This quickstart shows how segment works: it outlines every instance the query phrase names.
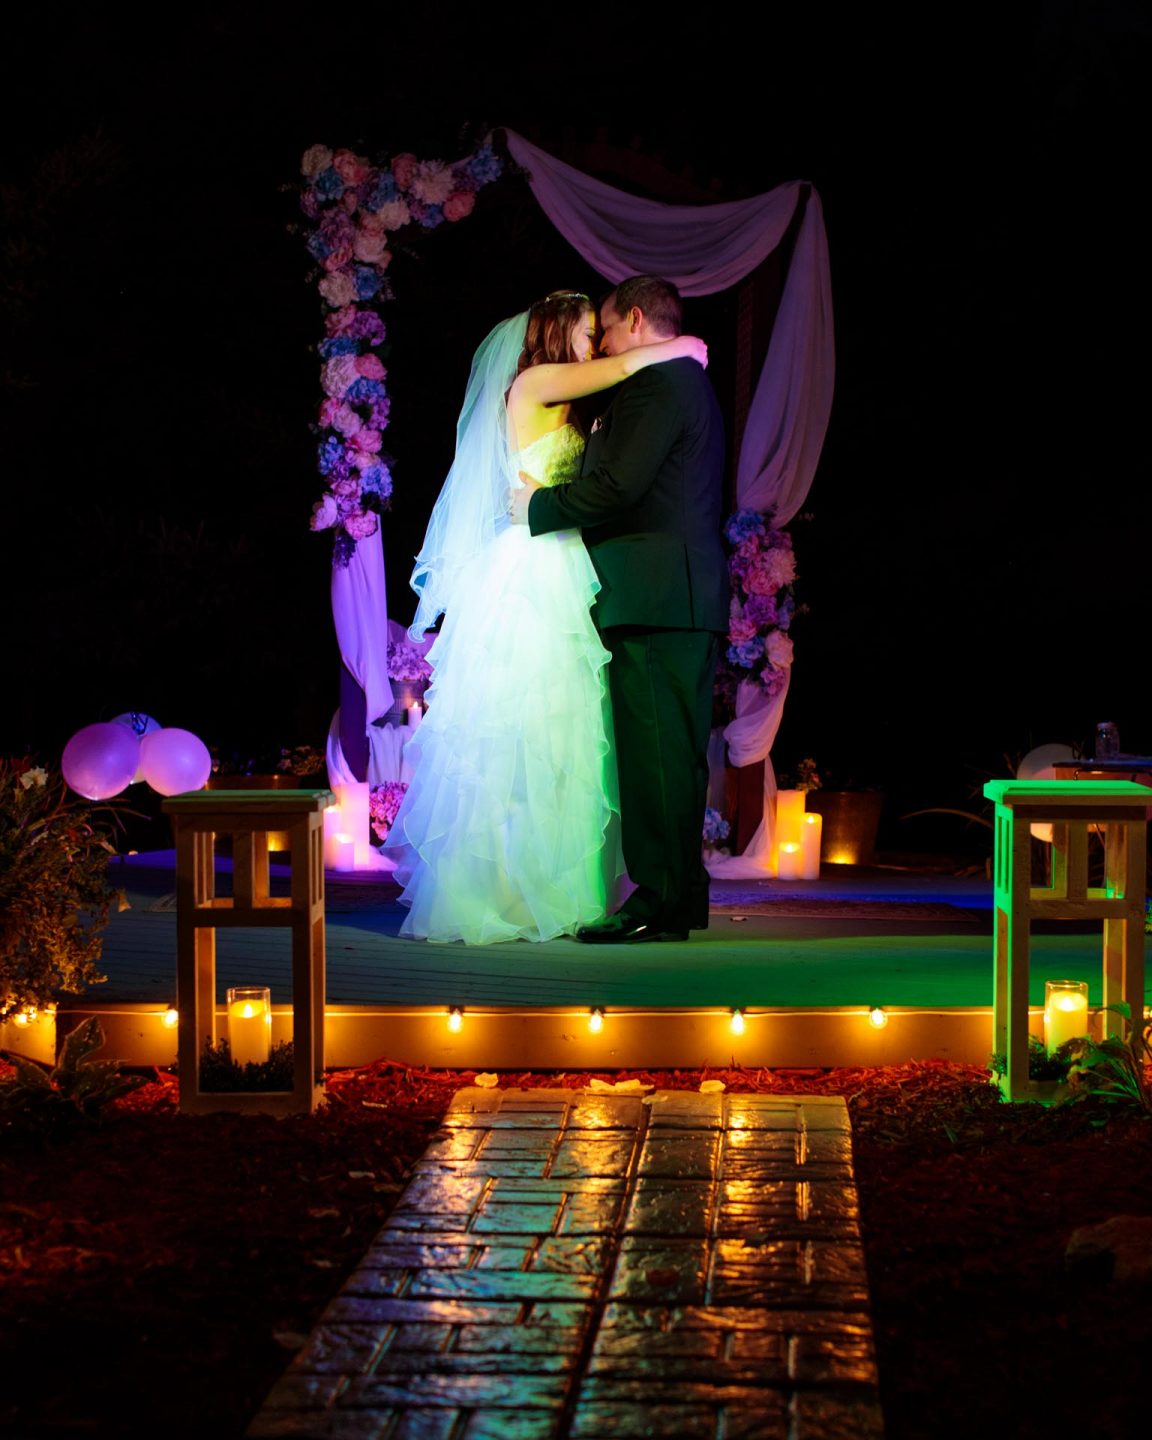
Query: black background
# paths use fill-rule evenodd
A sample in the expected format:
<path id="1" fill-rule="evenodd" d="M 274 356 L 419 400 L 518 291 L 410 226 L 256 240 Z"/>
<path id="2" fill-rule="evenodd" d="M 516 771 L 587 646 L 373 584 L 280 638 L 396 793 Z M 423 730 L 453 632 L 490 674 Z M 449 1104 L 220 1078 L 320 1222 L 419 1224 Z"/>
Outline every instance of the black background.
<path id="1" fill-rule="evenodd" d="M 804 521 L 793 526 L 800 571 L 794 679 L 774 756 L 783 767 L 808 754 L 837 780 L 885 787 L 889 844 L 916 849 L 954 822 L 897 819 L 916 806 L 963 804 L 970 788 L 1037 743 L 1089 741 L 1097 720 L 1116 720 L 1125 749 L 1152 750 L 1146 690 L 1148 512 L 1143 430 L 1148 309 L 1146 230 L 1138 223 L 1146 175 L 1149 21 L 1140 7 L 1106 3 L 939 10 L 929 19 L 808 6 L 803 18 L 758 6 L 753 24 L 715 8 L 673 33 L 665 11 L 505 12 L 482 21 L 450 8 L 172 14 L 150 22 L 49 12 L 13 23 L 3 158 L 0 373 L 4 472 L 5 750 L 53 761 L 77 727 L 138 708 L 230 752 L 322 743 L 339 693 L 328 597 L 329 538 L 310 534 L 321 319 L 296 211 L 299 156 L 312 143 L 454 160 L 490 125 L 509 125 L 556 153 L 594 136 L 638 148 L 722 198 L 740 198 L 796 178 L 813 182 L 826 209 L 837 338 L 837 387 L 832 422 Z M 556 286 L 605 287 L 542 217 L 522 179 L 485 189 L 470 220 L 423 235 L 389 270 L 397 298 L 387 308 L 395 499 L 384 528 L 391 614 L 408 620 L 407 570 L 450 456 L 454 421 L 472 349 L 493 322 Z M 731 337 L 732 297 L 690 303 L 686 321 L 721 353 Z"/>

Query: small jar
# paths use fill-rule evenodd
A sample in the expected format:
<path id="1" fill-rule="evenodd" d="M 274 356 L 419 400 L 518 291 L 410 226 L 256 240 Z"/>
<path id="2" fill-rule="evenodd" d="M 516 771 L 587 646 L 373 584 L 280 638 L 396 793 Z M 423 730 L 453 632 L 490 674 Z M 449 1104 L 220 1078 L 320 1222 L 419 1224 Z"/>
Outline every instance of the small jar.
<path id="1" fill-rule="evenodd" d="M 1095 760 L 1115 759 L 1120 754 L 1119 740 L 1117 726 L 1112 722 L 1100 722 L 1096 727 Z"/>

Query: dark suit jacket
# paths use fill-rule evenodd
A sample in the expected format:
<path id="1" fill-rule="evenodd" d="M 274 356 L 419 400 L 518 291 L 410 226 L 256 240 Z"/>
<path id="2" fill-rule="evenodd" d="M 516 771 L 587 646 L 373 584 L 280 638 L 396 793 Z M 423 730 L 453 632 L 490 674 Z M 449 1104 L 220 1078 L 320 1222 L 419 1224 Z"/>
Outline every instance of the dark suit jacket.
<path id="1" fill-rule="evenodd" d="M 579 527 L 602 585 L 594 613 L 600 629 L 616 625 L 727 631 L 730 594 L 724 552 L 720 537 L 724 455 L 723 422 L 711 383 L 697 362 L 684 359 L 649 366 L 616 387 L 602 422 L 589 439 L 579 480 L 538 491 L 530 502 L 529 523 L 533 535 Z"/>

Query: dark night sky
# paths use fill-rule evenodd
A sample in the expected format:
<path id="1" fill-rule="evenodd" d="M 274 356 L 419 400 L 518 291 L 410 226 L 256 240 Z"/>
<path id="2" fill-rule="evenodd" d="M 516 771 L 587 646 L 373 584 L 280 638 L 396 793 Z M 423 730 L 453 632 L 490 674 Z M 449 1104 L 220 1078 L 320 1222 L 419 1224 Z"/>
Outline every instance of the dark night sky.
<path id="1" fill-rule="evenodd" d="M 498 28 L 454 19 L 455 11 L 379 9 L 343 26 L 251 15 L 177 20 L 164 40 L 113 18 L 21 20 L 4 134 L 0 411 L 7 476 L 3 535 L 8 677 L 2 744 L 53 759 L 76 727 L 135 707 L 228 748 L 321 742 L 337 698 L 337 659 L 327 602 L 327 542 L 305 528 L 319 487 L 311 455 L 319 324 L 291 193 L 301 151 L 312 142 L 455 159 L 464 127 L 506 123 L 553 149 L 604 128 L 737 197 L 803 177 L 821 192 L 828 227 L 838 348 L 837 401 L 806 524 L 794 527 L 807 615 L 794 626 L 798 662 L 776 755 L 786 763 L 809 753 L 844 777 L 885 784 L 899 809 L 962 800 L 969 782 L 1038 742 L 1083 740 L 1099 718 L 1116 719 L 1126 748 L 1152 750 L 1145 686 L 1147 486 L 1142 432 L 1149 288 L 1139 192 L 1145 187 L 1150 23 L 1140 6 L 1103 3 L 955 9 L 914 23 L 822 11 L 784 21 L 764 7 L 766 38 L 752 45 L 735 19 L 691 37 L 610 32 L 595 9 Z M 471 349 L 493 321 L 556 285 L 600 285 L 512 181 L 484 193 L 476 215 L 394 262 L 397 302 L 388 309 L 396 498 L 384 533 L 391 597 L 404 620 L 407 565 L 450 455 L 451 432 Z M 731 305 L 719 300 L 688 309 L 691 326 L 722 336 Z"/>

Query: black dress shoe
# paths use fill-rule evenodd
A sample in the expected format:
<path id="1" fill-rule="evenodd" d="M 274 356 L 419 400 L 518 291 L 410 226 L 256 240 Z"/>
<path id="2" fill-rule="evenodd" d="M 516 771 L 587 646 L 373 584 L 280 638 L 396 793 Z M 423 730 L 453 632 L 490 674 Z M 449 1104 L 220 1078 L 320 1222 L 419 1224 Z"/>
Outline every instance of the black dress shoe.
<path id="1" fill-rule="evenodd" d="M 619 912 L 604 921 L 578 929 L 575 936 L 579 942 L 595 944 L 628 944 L 688 940 L 687 929 L 667 928 L 656 920 L 644 920 L 629 916 L 623 912 Z"/>

